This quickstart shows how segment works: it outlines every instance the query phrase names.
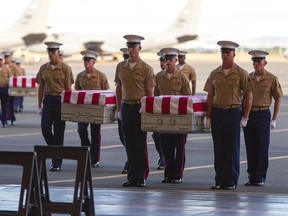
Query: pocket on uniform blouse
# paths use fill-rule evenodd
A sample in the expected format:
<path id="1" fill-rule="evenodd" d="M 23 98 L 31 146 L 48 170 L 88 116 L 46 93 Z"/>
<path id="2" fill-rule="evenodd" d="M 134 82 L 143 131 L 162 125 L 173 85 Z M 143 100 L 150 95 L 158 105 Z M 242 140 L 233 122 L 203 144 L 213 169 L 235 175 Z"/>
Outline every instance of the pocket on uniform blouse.
<path id="1" fill-rule="evenodd" d="M 62 71 L 55 71 L 54 76 L 55 79 L 61 79 L 61 80 L 65 78 L 65 77 Z"/>

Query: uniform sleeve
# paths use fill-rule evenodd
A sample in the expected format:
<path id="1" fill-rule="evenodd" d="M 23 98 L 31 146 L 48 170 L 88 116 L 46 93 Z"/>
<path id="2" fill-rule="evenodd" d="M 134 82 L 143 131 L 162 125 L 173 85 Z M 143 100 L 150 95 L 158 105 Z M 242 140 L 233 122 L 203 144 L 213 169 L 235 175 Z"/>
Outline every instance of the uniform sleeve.
<path id="1" fill-rule="evenodd" d="M 192 81 L 196 81 L 196 77 L 197 78 L 195 69 L 192 67 L 190 67 L 191 72 L 190 77 L 191 75 L 190 80 Z"/>
<path id="2" fill-rule="evenodd" d="M 103 74 L 103 79 L 102 84 L 103 90 L 106 90 L 110 88 L 108 80 L 105 74 Z"/>
<path id="3" fill-rule="evenodd" d="M 253 90 L 253 87 L 250 76 L 247 74 L 249 73 L 243 70 L 242 73 L 241 84 L 241 88 L 243 92 L 244 95 Z"/>
<path id="4" fill-rule="evenodd" d="M 82 73 L 79 73 L 76 77 L 75 84 L 74 88 L 77 90 L 81 90 L 80 81 L 80 74 Z"/>
<path id="5" fill-rule="evenodd" d="M 74 83 L 74 79 L 71 67 L 69 66 L 68 66 L 65 68 L 67 76 L 66 79 L 66 84 L 65 89 L 70 89 L 73 83 Z"/>
<path id="6" fill-rule="evenodd" d="M 115 76 L 114 81 L 116 83 L 120 83 L 119 75 L 120 69 L 120 63 L 119 63 L 116 68 Z"/>
<path id="7" fill-rule="evenodd" d="M 272 95 L 274 99 L 276 99 L 283 96 L 283 94 L 282 89 L 277 77 L 276 76 L 272 84 Z"/>
<path id="8" fill-rule="evenodd" d="M 213 93 L 212 78 L 212 74 L 210 74 L 206 81 L 205 85 L 203 90 L 209 93 Z"/>
<path id="9" fill-rule="evenodd" d="M 146 83 L 146 87 L 154 87 L 155 85 L 155 77 L 153 68 L 149 66 L 147 69 Z"/>
<path id="10" fill-rule="evenodd" d="M 158 83 L 157 78 L 158 80 L 158 76 L 156 74 L 155 79 L 155 85 L 154 92 L 154 96 L 159 96 L 160 94 Z"/>
<path id="11" fill-rule="evenodd" d="M 181 79 L 182 87 L 182 95 L 191 95 L 192 93 L 190 88 L 188 79 L 187 79 L 185 74 L 182 73 Z"/>
<path id="12" fill-rule="evenodd" d="M 41 68 L 42 68 L 41 66 L 36 76 L 36 81 L 35 79 L 36 83 L 38 83 L 39 84 L 43 82 L 43 80 L 41 76 L 41 70 L 42 72 Z"/>

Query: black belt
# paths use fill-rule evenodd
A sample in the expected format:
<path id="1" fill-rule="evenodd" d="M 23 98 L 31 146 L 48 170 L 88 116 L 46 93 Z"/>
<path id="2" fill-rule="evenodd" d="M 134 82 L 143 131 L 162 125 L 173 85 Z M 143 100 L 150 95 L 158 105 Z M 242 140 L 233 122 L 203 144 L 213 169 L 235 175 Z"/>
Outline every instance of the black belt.
<path id="1" fill-rule="evenodd" d="M 263 106 L 261 107 L 251 107 L 251 111 L 259 111 L 268 110 L 269 108 L 269 106 Z"/>
<path id="2" fill-rule="evenodd" d="M 61 93 L 45 93 L 45 96 L 61 96 Z"/>
<path id="3" fill-rule="evenodd" d="M 134 105 L 139 104 L 142 102 L 139 100 L 123 100 L 123 103 L 129 104 L 130 105 Z"/>
<path id="4" fill-rule="evenodd" d="M 237 104 L 229 105 L 219 105 L 213 104 L 213 107 L 221 109 L 227 109 L 238 108 L 241 106 Z"/>

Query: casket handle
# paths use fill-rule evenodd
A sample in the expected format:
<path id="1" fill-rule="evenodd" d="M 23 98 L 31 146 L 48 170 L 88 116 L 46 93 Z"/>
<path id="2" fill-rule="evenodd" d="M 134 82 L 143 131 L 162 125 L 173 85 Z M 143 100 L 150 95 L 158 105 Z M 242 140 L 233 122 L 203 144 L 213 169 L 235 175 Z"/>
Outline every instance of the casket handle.
<path id="1" fill-rule="evenodd" d="M 74 115 L 75 117 L 79 117 L 80 114 L 78 110 L 74 110 Z"/>
<path id="2" fill-rule="evenodd" d="M 176 122 L 177 121 L 173 118 L 170 119 L 170 123 L 173 127 L 174 126 Z"/>
<path id="3" fill-rule="evenodd" d="M 157 125 L 162 125 L 163 123 L 163 119 L 157 119 Z"/>

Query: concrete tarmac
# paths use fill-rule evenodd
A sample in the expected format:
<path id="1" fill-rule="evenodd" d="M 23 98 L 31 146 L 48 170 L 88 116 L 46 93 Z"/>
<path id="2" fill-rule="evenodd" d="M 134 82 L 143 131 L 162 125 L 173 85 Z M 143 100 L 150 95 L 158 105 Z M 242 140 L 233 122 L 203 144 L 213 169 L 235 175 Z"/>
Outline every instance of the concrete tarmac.
<path id="1" fill-rule="evenodd" d="M 147 136 L 150 171 L 146 188 L 124 188 L 120 185 L 126 180 L 126 174 L 120 174 L 126 160 L 125 150 L 119 139 L 117 131 L 117 124 L 108 124 L 102 125 L 102 140 L 100 164 L 98 168 L 91 168 L 92 174 L 96 215 L 227 215 L 287 215 L 288 171 L 287 167 L 288 159 L 287 133 L 288 129 L 287 124 L 288 89 L 287 72 L 288 61 L 281 57 L 270 56 L 272 61 L 268 61 L 267 69 L 278 76 L 284 92 L 276 129 L 271 131 L 270 154 L 269 168 L 265 187 L 245 187 L 244 184 L 247 179 L 247 168 L 245 146 L 242 134 L 241 139 L 241 167 L 240 177 L 237 189 L 232 191 L 211 191 L 210 186 L 214 184 L 213 145 L 210 131 L 199 134 L 189 134 L 186 146 L 186 161 L 183 184 L 162 184 L 163 170 L 157 170 L 156 165 L 158 157 L 150 132 Z M 24 97 L 24 112 L 16 114 L 16 125 L 0 129 L 0 151 L 33 151 L 34 145 L 46 145 L 41 133 L 40 122 L 40 117 L 37 113 L 37 97 Z M 19 187 L 21 180 L 21 168 L 9 165 L 0 165 L 0 209 L 14 209 L 17 205 L 17 192 L 19 195 Z M 64 160 L 61 172 L 48 172 L 48 179 L 53 199 L 66 200 L 69 195 L 73 193 L 73 188 L 75 180 L 75 161 Z M 221 63 L 220 55 L 211 54 L 195 55 L 191 54 L 186 62 L 195 67 L 197 74 L 197 93 L 203 94 L 202 90 L 209 73 Z M 77 123 L 67 121 L 65 135 L 65 146 L 80 146 L 80 141 L 77 131 Z M 96 67 L 108 75 L 110 88 L 114 88 L 113 80 L 117 61 L 107 63 L 97 63 Z M 239 54 L 237 63 L 248 71 L 252 71 L 252 63 L 249 56 Z M 71 66 L 75 75 L 83 70 L 82 63 L 72 62 L 67 61 Z M 160 64 L 156 59 L 149 56 L 145 56 L 157 73 Z M 26 65 L 27 74 L 36 74 L 40 65 Z"/>

